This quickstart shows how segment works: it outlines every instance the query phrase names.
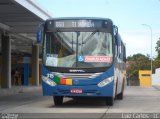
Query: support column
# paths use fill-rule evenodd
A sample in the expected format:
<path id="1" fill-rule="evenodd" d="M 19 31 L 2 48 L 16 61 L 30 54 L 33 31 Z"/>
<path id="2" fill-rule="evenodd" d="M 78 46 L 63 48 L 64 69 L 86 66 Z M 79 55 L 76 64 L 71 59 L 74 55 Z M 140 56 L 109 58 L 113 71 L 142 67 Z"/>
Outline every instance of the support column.
<path id="1" fill-rule="evenodd" d="M 32 77 L 34 84 L 34 85 L 38 86 L 39 84 L 39 45 L 35 44 L 37 45 L 33 45 L 32 48 Z"/>
<path id="2" fill-rule="evenodd" d="M 1 87 L 4 88 L 11 88 L 11 41 L 8 34 L 4 34 L 4 32 L 1 36 L 1 40 L 2 40 L 1 42 L 2 46 L 1 53 L 2 51 L 2 55 L 1 57 L 2 61 L 1 64 L 2 62 L 1 66 L 2 64 L 1 75 Z"/>

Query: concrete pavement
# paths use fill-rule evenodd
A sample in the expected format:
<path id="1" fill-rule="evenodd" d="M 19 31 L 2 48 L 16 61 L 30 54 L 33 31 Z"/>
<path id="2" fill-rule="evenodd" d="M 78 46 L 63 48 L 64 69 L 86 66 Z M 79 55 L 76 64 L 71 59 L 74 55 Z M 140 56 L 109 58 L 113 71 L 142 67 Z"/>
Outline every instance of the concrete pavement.
<path id="1" fill-rule="evenodd" d="M 109 113 L 160 113 L 160 90 L 154 87 L 144 87 L 134 86 L 130 86 L 126 88 L 124 95 L 124 99 L 120 101 L 115 101 L 115 103 L 113 107 L 112 106 L 108 112 Z"/>
<path id="2" fill-rule="evenodd" d="M 160 85 L 154 85 L 153 87 L 159 90 L 160 90 Z"/>
<path id="3" fill-rule="evenodd" d="M 30 116 L 31 117 L 33 116 L 37 118 L 47 117 L 52 118 L 100 118 L 98 119 L 107 118 L 123 118 L 129 117 L 133 118 L 135 116 L 143 116 L 147 118 L 150 117 L 156 117 L 160 118 L 160 90 L 156 88 L 152 87 L 151 87 L 128 86 L 126 89 L 124 93 L 124 99 L 122 100 L 115 100 L 114 105 L 110 107 L 111 106 L 105 106 L 105 105 L 104 101 L 99 100 L 95 99 L 88 99 L 74 100 L 70 98 L 65 98 L 64 101 L 63 105 L 59 106 L 54 105 L 52 96 L 42 96 L 42 94 L 41 90 L 37 91 L 31 90 L 34 92 L 17 93 L 13 95 L 9 95 L 3 96 L 0 97 L 0 113 L 8 114 L 9 113 L 18 114 L 21 118 L 26 116 L 26 117 Z"/>

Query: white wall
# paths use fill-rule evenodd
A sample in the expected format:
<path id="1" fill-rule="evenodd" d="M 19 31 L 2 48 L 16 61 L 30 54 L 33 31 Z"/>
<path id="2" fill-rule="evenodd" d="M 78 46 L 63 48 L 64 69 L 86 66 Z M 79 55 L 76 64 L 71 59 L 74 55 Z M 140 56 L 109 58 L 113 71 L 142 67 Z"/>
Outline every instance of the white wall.
<path id="1" fill-rule="evenodd" d="M 152 74 L 152 86 L 155 85 L 159 85 L 160 87 L 160 68 L 158 68 L 155 70 L 155 74 Z"/>

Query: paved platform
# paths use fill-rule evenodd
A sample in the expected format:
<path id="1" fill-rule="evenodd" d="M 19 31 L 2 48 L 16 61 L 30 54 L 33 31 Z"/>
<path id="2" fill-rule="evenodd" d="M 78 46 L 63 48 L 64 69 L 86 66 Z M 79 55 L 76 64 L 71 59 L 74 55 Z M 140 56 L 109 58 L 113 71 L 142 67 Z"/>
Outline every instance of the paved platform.
<path id="1" fill-rule="evenodd" d="M 34 92 L 40 92 L 42 89 L 41 85 L 39 86 L 13 86 L 9 89 L 4 88 L 0 88 L 0 96 L 3 96 L 16 94 L 21 93 Z"/>

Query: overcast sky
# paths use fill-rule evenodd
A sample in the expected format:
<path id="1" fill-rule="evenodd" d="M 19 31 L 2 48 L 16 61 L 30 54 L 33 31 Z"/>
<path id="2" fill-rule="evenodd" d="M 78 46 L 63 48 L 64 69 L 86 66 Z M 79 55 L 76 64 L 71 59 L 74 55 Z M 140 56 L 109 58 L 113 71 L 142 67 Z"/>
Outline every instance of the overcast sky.
<path id="1" fill-rule="evenodd" d="M 146 24 L 150 26 L 152 30 L 152 55 L 153 57 L 157 55 L 155 51 L 155 49 L 156 43 L 160 36 L 160 0 L 37 0 L 38 3 L 46 9 L 53 14 L 53 17 L 99 17 L 108 18 L 112 19 L 114 23 L 118 26 L 119 30 L 119 32 L 124 42 L 126 43 L 127 55 L 128 56 L 139 53 L 141 53 L 145 55 L 148 54 L 150 55 L 151 51 L 151 30 L 146 26 L 145 26 L 141 24 Z"/>

